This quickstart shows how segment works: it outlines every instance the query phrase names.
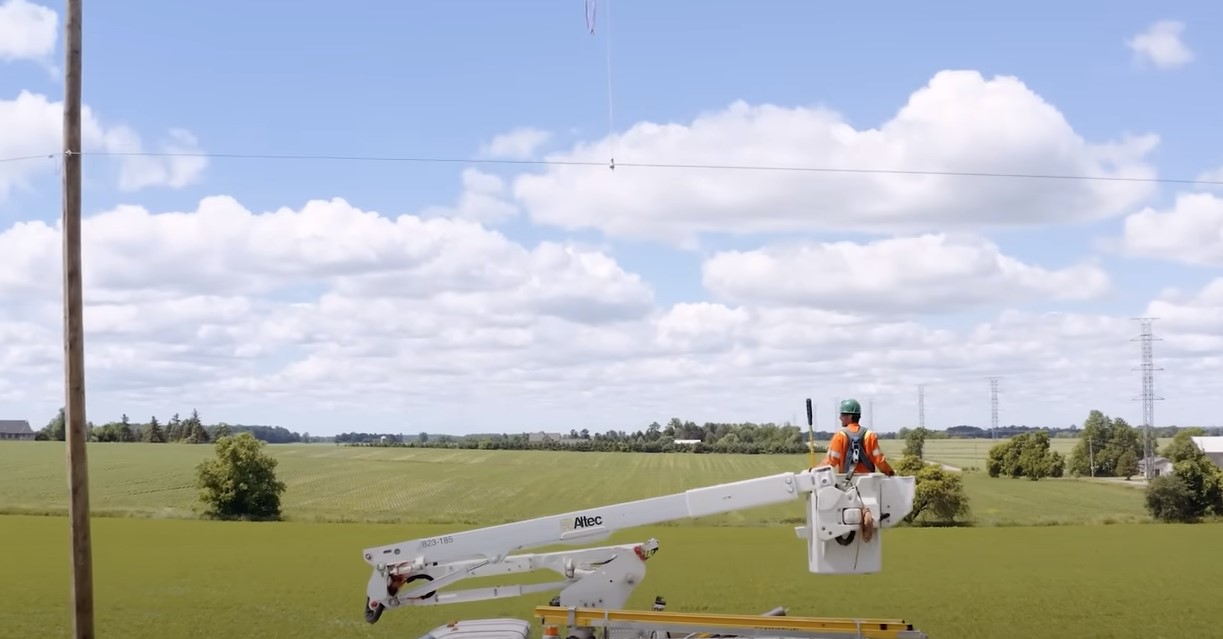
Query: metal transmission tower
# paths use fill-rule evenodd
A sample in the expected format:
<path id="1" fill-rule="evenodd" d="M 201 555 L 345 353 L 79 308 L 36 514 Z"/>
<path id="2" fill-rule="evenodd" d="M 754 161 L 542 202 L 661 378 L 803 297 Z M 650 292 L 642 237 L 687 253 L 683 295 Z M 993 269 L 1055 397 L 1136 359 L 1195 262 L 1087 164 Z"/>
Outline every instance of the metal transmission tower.
<path id="1" fill-rule="evenodd" d="M 996 439 L 997 435 L 999 413 L 998 406 L 998 393 L 999 377 L 989 377 L 990 387 L 991 411 L 991 437 Z"/>
<path id="2" fill-rule="evenodd" d="M 918 394 L 918 423 L 919 428 L 925 428 L 925 397 L 924 392 L 925 384 L 917 384 Z"/>
<path id="3" fill-rule="evenodd" d="M 873 397 L 868 399 L 868 416 L 867 427 L 873 430 L 874 426 L 873 415 L 874 417 L 874 401 Z"/>
<path id="4" fill-rule="evenodd" d="M 1156 318 L 1134 318 L 1141 325 L 1141 334 L 1134 340 L 1139 340 L 1141 344 L 1141 365 L 1137 370 L 1142 371 L 1142 392 L 1144 437 L 1145 478 L 1149 481 L 1154 477 L 1154 445 L 1155 439 L 1153 435 L 1154 419 L 1154 402 L 1164 398 L 1155 396 L 1154 385 L 1154 372 L 1164 370 L 1154 366 L 1153 353 L 1153 342 L 1160 339 L 1153 336 L 1152 323 Z"/>

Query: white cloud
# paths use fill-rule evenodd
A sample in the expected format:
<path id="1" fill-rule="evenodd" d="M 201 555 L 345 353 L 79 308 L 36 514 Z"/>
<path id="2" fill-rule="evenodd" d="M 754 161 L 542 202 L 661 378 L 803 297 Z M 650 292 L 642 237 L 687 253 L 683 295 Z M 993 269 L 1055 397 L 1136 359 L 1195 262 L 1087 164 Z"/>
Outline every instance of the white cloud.
<path id="1" fill-rule="evenodd" d="M 197 183 L 208 164 L 208 159 L 202 156 L 195 135 L 183 129 L 172 129 L 158 147 L 157 152 L 168 155 L 160 156 L 147 156 L 137 155 L 146 152 L 137 133 L 126 127 L 116 127 L 109 130 L 106 137 L 106 149 L 111 152 L 131 154 L 123 157 L 119 179 L 119 187 L 122 191 L 131 192 L 159 186 L 181 188 Z"/>
<path id="2" fill-rule="evenodd" d="M 1183 193 L 1178 195 L 1172 207 L 1162 210 L 1149 207 L 1126 217 L 1121 245 L 1124 251 L 1132 256 L 1156 258 L 1188 264 L 1214 266 L 1223 265 L 1223 198 L 1209 193 Z"/>
<path id="3" fill-rule="evenodd" d="M 59 29 L 58 14 L 50 8 L 22 0 L 7 0 L 0 4 L 0 63 L 24 59 L 46 61 L 55 50 Z"/>
<path id="4" fill-rule="evenodd" d="M 490 142 L 482 146 L 479 152 L 480 157 L 495 159 L 525 160 L 533 158 L 537 151 L 551 139 L 551 132 L 532 127 L 518 127 L 507 133 L 495 136 Z"/>
<path id="5" fill-rule="evenodd" d="M 684 243 L 703 231 L 740 234 L 832 229 L 914 233 L 1053 224 L 1106 219 L 1132 210 L 1155 191 L 1151 183 L 881 174 L 654 168 L 633 168 L 631 163 L 816 167 L 883 170 L 979 172 L 1150 178 L 1157 172 L 1145 159 L 1159 139 L 1154 134 L 1093 143 L 1082 138 L 1055 108 L 1014 77 L 985 78 L 973 71 L 944 71 L 915 93 L 893 118 L 877 128 L 856 128 L 837 114 L 825 109 L 737 103 L 722 111 L 703 115 L 689 124 L 638 123 L 615 139 L 617 169 L 557 165 L 516 179 L 514 191 L 534 221 L 570 229 L 595 228 L 617 236 L 661 238 Z M 610 154 L 611 141 L 604 139 L 549 156 L 553 160 L 604 162 Z"/>
<path id="6" fill-rule="evenodd" d="M 1223 167 L 1217 168 L 1201 172 L 1196 178 L 1196 182 L 1203 183 L 1199 185 L 1200 188 L 1208 190 L 1215 190 L 1223 188 Z"/>
<path id="7" fill-rule="evenodd" d="M 454 217 L 485 224 L 495 224 L 509 219 L 519 214 L 519 207 L 507 199 L 509 195 L 505 180 L 501 177 L 471 168 L 467 168 L 461 173 L 462 191 L 454 207 L 430 207 L 421 213 L 424 216 Z"/>
<path id="8" fill-rule="evenodd" d="M 984 376 L 1002 374 L 1007 405 L 1047 402 L 1069 421 L 1094 408 L 1132 410 L 1135 324 L 1124 317 L 1003 312 L 993 321 L 961 328 L 866 316 L 860 308 L 804 308 L 775 299 L 726 302 L 657 300 L 649 284 L 600 251 L 558 242 L 529 247 L 467 220 L 405 215 L 387 217 L 335 199 L 255 214 L 228 196 L 205 198 L 195 211 L 154 214 L 131 205 L 84 219 L 87 351 L 92 403 L 134 415 L 206 407 L 209 415 L 248 419 L 253 412 L 311 431 L 355 429 L 355 424 L 293 424 L 286 416 L 342 407 L 353 420 L 409 415 L 413 429 L 489 430 L 472 419 L 493 417 L 496 430 L 519 431 L 547 425 L 631 428 L 674 415 L 697 419 L 787 419 L 803 397 L 871 396 L 894 415 L 911 415 L 912 384 L 926 382 L 931 423 L 981 422 L 971 413 L 984 396 Z M 61 396 L 58 231 L 38 221 L 0 232 L 0 253 L 9 257 L 0 275 L 0 393 L 15 403 L 55 407 Z M 965 277 L 969 287 L 987 283 L 1012 296 L 1056 292 L 1057 277 L 1000 258 L 991 245 L 926 237 L 847 248 L 892 276 L 892 290 L 877 282 L 879 297 L 907 296 L 906 287 L 950 296 L 938 283 L 900 275 L 895 264 L 914 266 L 909 248 L 923 244 L 928 261 L 947 263 L 948 277 Z M 1161 361 L 1181 358 L 1161 379 L 1175 379 L 1178 396 L 1210 397 L 1209 380 L 1223 365 L 1202 355 L 1223 323 L 1190 325 L 1170 318 L 1223 317 L 1223 282 L 1192 296 L 1160 298 L 1149 311 L 1170 319 L 1162 325 Z M 956 267 L 958 256 L 976 257 L 978 269 Z M 831 261 L 832 277 L 856 278 Z M 848 247 L 828 245 L 824 255 L 823 260 Z"/>
<path id="9" fill-rule="evenodd" d="M 1028 264 L 1001 253 L 995 244 L 973 237 L 928 234 L 918 237 L 893 238 L 862 244 L 849 242 L 778 245 L 751 251 L 732 251 L 716 254 L 703 264 L 704 285 L 720 298 L 742 303 L 832 308 L 853 312 L 889 313 L 906 312 L 952 313 L 976 307 L 995 306 L 1040 299 L 1089 300 L 1109 292 L 1109 275 L 1095 265 L 1081 264 L 1054 270 Z"/>
<path id="10" fill-rule="evenodd" d="M 1162 330 L 1172 330 L 1172 336 L 1164 339 L 1180 349 L 1217 357 L 1223 354 L 1223 276 L 1210 282 L 1200 290 L 1190 294 L 1170 292 L 1151 302 L 1146 309 L 1147 316 L 1156 317 Z"/>
<path id="11" fill-rule="evenodd" d="M 686 290 L 690 255 L 650 265 L 651 253 L 632 255 L 641 275 L 606 251 L 563 239 L 527 245 L 489 227 L 518 214 L 503 177 L 472 169 L 463 172 L 456 202 L 410 214 L 367 212 L 340 198 L 254 212 L 229 195 L 205 198 L 191 211 L 155 212 L 131 203 L 84 220 L 85 298 L 91 420 L 202 408 L 207 419 L 279 422 L 299 430 L 520 431 L 544 427 L 637 428 L 654 419 L 788 419 L 810 395 L 821 405 L 842 396 L 874 397 L 889 427 L 912 424 L 914 383 L 927 383 L 927 415 L 932 424 L 981 423 L 987 375 L 1004 375 L 1003 421 L 1080 419 L 1092 408 L 1133 415 L 1138 349 L 1131 315 L 1037 314 L 1012 310 L 1029 299 L 1083 300 L 1108 291 L 1108 276 L 1089 261 L 1045 266 L 1020 261 L 966 231 L 1108 218 L 1136 210 L 1153 191 L 1147 184 L 906 176 L 683 171 L 621 167 L 614 171 L 556 167 L 517 180 L 512 191 L 535 219 L 572 228 L 601 228 L 617 235 L 684 240 L 705 232 L 782 232 L 789 242 L 711 255 L 702 272 L 714 299 Z M 617 140 L 618 160 L 889 167 L 982 171 L 1155 175 L 1145 159 L 1155 137 L 1089 144 L 1050 106 L 1013 79 L 944 72 L 882 128 L 858 130 L 826 110 L 736 106 L 685 126 L 638 124 Z M 0 231 L 0 400 L 52 412 L 62 399 L 59 232 L 52 224 L 28 220 Z M 1176 385 L 1166 396 L 1205 404 L 1216 395 L 1211 382 L 1223 369 L 1223 280 L 1194 293 L 1166 293 L 1145 311 L 1161 317 L 1161 384 Z M 58 152 L 60 106 L 25 92 L 0 106 L 0 156 Z M 187 184 L 203 165 L 133 162 L 121 166 L 117 179 L 122 188 Z M 1172 214 L 1195 209 L 1199 227 L 1146 211 L 1128 219 L 1146 241 L 1181 225 L 1200 238 L 1212 222 L 1206 200 L 1183 201 Z M 94 149 L 144 149 L 131 130 L 104 125 L 86 109 L 85 140 Z M 797 238 L 799 231 L 855 228 L 894 236 L 858 245 Z M 949 315 L 918 322 L 908 312 L 951 308 L 996 314 L 987 322 Z M 0 193 L 28 185 L 38 164 L 18 163 L 25 173 L 0 173 Z M 501 144 L 485 151 L 521 157 L 535 152 L 534 144 Z M 570 152 L 602 163 L 605 141 Z M 193 139 L 172 131 L 166 143 L 192 148 Z M 343 423 L 319 415 L 341 409 Z"/>
<path id="12" fill-rule="evenodd" d="M 1146 30 L 1127 41 L 1127 46 L 1133 51 L 1137 64 L 1151 64 L 1160 69 L 1170 69 L 1184 66 L 1194 59 L 1194 54 L 1181 39 L 1186 26 L 1182 22 L 1171 20 L 1163 20 L 1152 23 Z"/>
<path id="13" fill-rule="evenodd" d="M 37 156 L 58 158 L 62 148 L 62 102 L 52 101 L 43 95 L 22 91 L 12 100 L 0 99 L 0 159 Z M 154 157 L 133 155 L 117 157 L 119 169 L 118 185 L 124 192 L 157 186 L 176 188 L 196 183 L 207 165 L 206 158 Z M 121 153 L 139 153 L 145 151 L 141 137 L 127 125 L 106 125 L 87 104 L 82 109 L 82 144 L 85 152 L 98 151 Z M 14 189 L 29 189 L 35 176 L 48 174 L 56 170 L 58 159 L 0 162 L 0 202 L 4 202 Z M 160 152 L 199 153 L 195 138 L 189 132 L 175 129 L 159 147 Z"/>
<path id="14" fill-rule="evenodd" d="M 311 201 L 299 210 L 284 208 L 264 213 L 252 213 L 231 197 L 221 196 L 202 199 L 196 211 L 154 214 L 139 206 L 124 206 L 84 219 L 82 252 L 90 301 L 122 304 L 202 296 L 241 296 L 290 295 L 304 287 L 321 287 L 345 298 L 423 300 L 454 311 L 507 316 L 514 313 L 541 314 L 595 323 L 641 315 L 653 302 L 650 288 L 602 254 L 578 246 L 544 243 L 529 250 L 504 236 L 467 221 L 406 215 L 392 218 L 357 209 L 343 200 Z M 15 225 L 0 236 L 0 253 L 11 258 L 0 279 L 0 298 L 17 303 L 39 294 L 45 302 L 57 301 L 59 230 L 39 221 Z"/>

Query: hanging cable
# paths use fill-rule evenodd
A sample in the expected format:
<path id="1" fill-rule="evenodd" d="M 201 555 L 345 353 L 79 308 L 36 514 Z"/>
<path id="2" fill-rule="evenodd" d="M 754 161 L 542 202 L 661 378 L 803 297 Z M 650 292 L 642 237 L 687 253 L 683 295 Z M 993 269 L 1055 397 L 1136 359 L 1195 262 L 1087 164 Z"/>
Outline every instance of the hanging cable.
<path id="1" fill-rule="evenodd" d="M 1223 186 L 1223 180 L 1204 180 L 1200 179 L 1058 174 L 1018 173 L 975 171 L 878 169 L 856 167 L 826 167 L 787 165 L 744 165 L 697 163 L 622 162 L 617 166 L 644 169 L 776 172 L 894 175 L 1047 180 L 1098 182 L 1113 182 Z M 328 161 L 479 165 L 484 164 L 587 167 L 607 167 L 604 162 L 569 160 L 515 160 L 509 159 L 407 156 L 379 156 L 316 154 L 170 152 L 138 152 L 86 151 L 78 154 L 83 157 L 141 157 L 230 159 L 294 161 Z M 0 158 L 0 163 L 60 158 L 61 152 L 40 155 Z"/>
<path id="2" fill-rule="evenodd" d="M 611 147 L 611 156 L 609 160 L 609 168 L 614 171 L 616 166 L 615 162 L 616 136 L 614 120 L 614 97 L 612 77 L 612 52 L 610 18 L 611 13 L 610 8 L 611 0 L 605 0 L 607 4 L 605 12 L 607 24 L 603 32 L 605 47 L 605 67 L 606 95 L 608 119 L 608 142 Z M 586 27 L 591 36 L 595 37 L 598 11 L 597 0 L 585 0 Z"/>

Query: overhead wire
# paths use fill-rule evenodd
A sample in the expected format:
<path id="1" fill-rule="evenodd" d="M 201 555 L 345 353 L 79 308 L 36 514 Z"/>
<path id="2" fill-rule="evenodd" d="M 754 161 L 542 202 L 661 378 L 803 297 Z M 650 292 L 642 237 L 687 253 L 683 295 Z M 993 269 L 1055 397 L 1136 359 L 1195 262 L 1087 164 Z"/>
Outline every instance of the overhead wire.
<path id="1" fill-rule="evenodd" d="M 187 152 L 136 152 L 102 151 L 78 152 L 81 157 L 129 157 L 230 159 L 284 161 L 337 161 L 436 164 L 505 165 L 552 167 L 606 167 L 614 170 L 619 167 L 643 169 L 774 172 L 952 177 L 1139 183 L 1223 186 L 1223 180 L 1095 175 L 948 170 L 895 169 L 854 167 L 822 167 L 812 166 L 655 162 L 615 162 L 615 133 L 610 26 L 610 0 L 605 0 L 604 18 L 608 24 L 602 29 L 605 38 L 607 115 L 612 156 L 608 162 L 550 159 L 453 158 L 420 156 L 373 156 L 361 155 Z M 595 36 L 599 14 L 597 0 L 584 0 L 586 30 Z M 56 158 L 63 152 L 0 158 L 0 164 Z"/>
<path id="2" fill-rule="evenodd" d="M 815 173 L 893 175 L 1081 181 L 1181 184 L 1215 186 L 1223 186 L 1223 180 L 1070 174 L 1016 173 L 1005 172 L 835 167 L 780 165 L 644 162 L 617 162 L 615 167 L 644 169 Z M 139 152 L 91 151 L 78 154 L 84 157 L 134 157 L 223 159 L 289 161 L 383 162 L 390 163 L 447 164 L 482 164 L 557 167 L 607 167 L 608 163 L 597 161 L 546 159 L 529 160 L 525 159 L 460 158 L 420 156 L 386 156 L 323 154 L 224 153 L 202 152 Z M 0 158 L 1 163 L 48 159 L 62 154 L 58 153 Z"/>
<path id="3" fill-rule="evenodd" d="M 13 163 L 23 161 L 46 159 L 52 159 L 58 154 L 52 153 L 51 154 L 33 155 L 9 157 L 5 158 L 0 158 L 0 164 L 7 163 Z"/>

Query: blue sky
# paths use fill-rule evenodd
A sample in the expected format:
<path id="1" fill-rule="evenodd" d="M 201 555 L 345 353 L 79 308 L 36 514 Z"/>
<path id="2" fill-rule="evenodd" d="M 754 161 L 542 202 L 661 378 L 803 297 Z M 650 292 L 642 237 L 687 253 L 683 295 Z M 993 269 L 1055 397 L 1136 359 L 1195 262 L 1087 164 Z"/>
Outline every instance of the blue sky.
<path id="1" fill-rule="evenodd" d="M 881 8 L 810 2 L 770 3 L 600 0 L 595 35 L 586 32 L 584 0 L 499 2 L 325 3 L 161 3 L 133 0 L 86 6 L 84 100 L 107 124 L 131 124 L 150 145 L 169 128 L 189 129 L 208 153 L 473 158 L 483 143 L 516 127 L 531 126 L 553 132 L 545 150 L 560 152 L 641 121 L 685 123 L 738 101 L 832 108 L 858 130 L 880 126 L 938 72 L 954 68 L 1015 77 L 1061 112 L 1080 137 L 1096 143 L 1128 134 L 1156 133 L 1160 141 L 1149 157 L 1163 178 L 1190 178 L 1223 166 L 1223 130 L 1215 124 L 1223 86 L 1216 68 L 1223 46 L 1210 36 L 1223 21 L 1223 10 L 1208 3 L 1111 3 L 1107 12 L 1099 4 L 1034 2 L 1015 5 L 951 2 Z M 462 191 L 461 164 L 290 161 L 213 158 L 199 182 L 180 188 L 117 189 L 109 158 L 87 160 L 86 216 L 131 203 L 156 211 L 191 211 L 207 195 L 231 195 L 252 212 L 299 206 L 312 199 L 342 198 L 355 207 L 393 217 L 451 203 Z M 1072 266 L 1090 253 L 1116 284 L 1108 294 L 1086 301 L 1033 300 L 1022 309 L 1136 316 L 1167 286 L 1197 291 L 1218 275 L 1218 268 L 1090 251 L 1095 240 L 1123 233 L 1122 215 L 1099 223 L 1048 228 L 994 229 L 987 234 L 1005 255 L 1052 269 Z M 702 262 L 718 250 L 752 250 L 791 233 L 706 235 L 699 250 L 678 250 L 665 242 L 536 224 L 519 215 L 496 229 L 528 248 L 543 240 L 589 242 L 607 251 L 623 269 L 647 279 L 659 308 L 711 298 L 702 284 Z M 1174 70 L 1139 64 L 1125 42 L 1158 20 L 1181 20 L 1194 60 Z M 24 219 L 53 222 L 58 214 L 57 174 L 47 171 L 0 203 L 0 230 Z M 21 89 L 59 98 L 59 78 L 38 60 L 0 64 L 0 99 L 13 99 Z M 978 306 L 958 314 L 932 313 L 920 320 L 929 327 L 963 330 L 997 316 L 1000 307 Z M 224 413 L 231 421 L 309 421 L 311 414 L 256 403 Z M 56 400 L 44 392 L 15 394 L 9 408 L 39 421 Z M 577 404 L 541 411 L 539 421 L 560 427 L 586 410 Z M 610 30 L 614 121 L 609 123 L 605 47 Z M 257 368 L 268 372 L 303 352 L 288 346 Z M 1180 187 L 1165 186 L 1142 204 L 1167 208 Z M 90 401 L 103 416 L 114 413 L 125 399 L 104 395 Z M 866 234 L 829 230 L 810 239 L 870 241 Z M 632 427 L 648 414 L 662 421 L 671 413 L 626 412 L 619 427 Z M 707 419 L 748 419 L 751 408 L 737 405 Z M 430 427 L 446 430 L 445 405 L 430 408 Z M 1195 408 L 1160 407 L 1180 419 L 1204 419 Z M 511 179 L 522 167 L 480 166 L 481 170 Z M 688 415 L 702 400 L 696 397 L 673 412 Z M 1076 419 L 1078 407 L 1056 418 L 1058 424 Z M 300 428 L 332 431 L 324 419 Z M 981 391 L 969 413 L 981 414 Z M 891 401 L 897 413 L 907 409 L 899 397 Z M 316 292 L 319 285 L 304 282 L 297 289 Z"/>

